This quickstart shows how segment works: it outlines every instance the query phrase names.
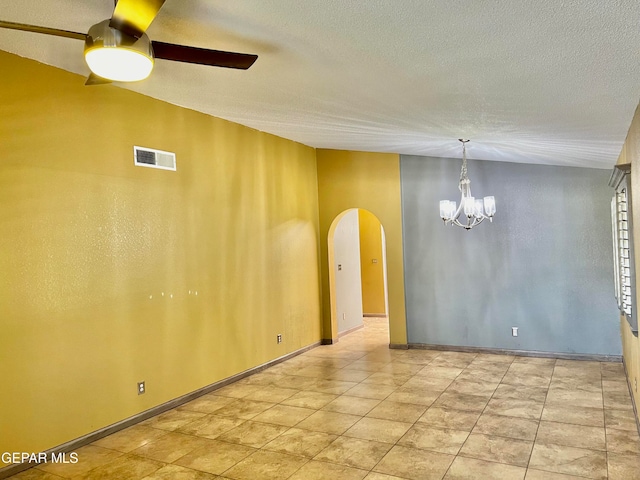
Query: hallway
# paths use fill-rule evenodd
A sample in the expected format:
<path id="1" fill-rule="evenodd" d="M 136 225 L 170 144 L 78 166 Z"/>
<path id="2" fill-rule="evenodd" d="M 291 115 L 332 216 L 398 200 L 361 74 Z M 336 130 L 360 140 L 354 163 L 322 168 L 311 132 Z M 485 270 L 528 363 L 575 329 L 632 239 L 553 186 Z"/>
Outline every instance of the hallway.
<path id="1" fill-rule="evenodd" d="M 365 327 L 342 338 L 336 345 L 322 346 L 77 450 L 79 462 L 73 465 L 45 464 L 12 477 L 16 479 L 59 479 L 204 480 L 209 479 L 264 480 L 365 479 L 369 480 L 492 479 L 562 480 L 581 479 L 640 479 L 640 442 L 622 364 L 426 350 L 389 350 L 386 318 L 365 318 Z"/>

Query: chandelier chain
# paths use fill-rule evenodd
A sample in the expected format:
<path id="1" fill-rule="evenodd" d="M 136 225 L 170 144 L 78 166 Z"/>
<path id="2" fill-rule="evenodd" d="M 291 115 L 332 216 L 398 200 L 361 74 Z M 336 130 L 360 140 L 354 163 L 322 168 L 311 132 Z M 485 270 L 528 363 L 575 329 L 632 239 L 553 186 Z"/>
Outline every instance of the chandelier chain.
<path id="1" fill-rule="evenodd" d="M 459 189 L 462 191 L 462 186 L 464 181 L 469 179 L 468 178 L 467 169 L 466 148 L 466 144 L 469 140 L 458 139 L 461 143 L 462 141 L 463 151 L 463 159 L 460 177 L 459 185 Z"/>

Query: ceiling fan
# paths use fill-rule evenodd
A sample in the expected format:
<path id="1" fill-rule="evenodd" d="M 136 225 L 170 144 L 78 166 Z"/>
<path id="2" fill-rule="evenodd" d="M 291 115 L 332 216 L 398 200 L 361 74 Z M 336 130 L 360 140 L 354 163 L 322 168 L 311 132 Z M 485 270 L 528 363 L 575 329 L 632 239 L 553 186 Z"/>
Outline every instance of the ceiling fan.
<path id="1" fill-rule="evenodd" d="M 65 37 L 85 41 L 84 54 L 86 62 L 92 72 L 85 85 L 105 84 L 113 81 L 128 82 L 142 80 L 150 74 L 154 64 L 154 59 L 160 59 L 228 68 L 247 69 L 257 60 L 257 55 L 206 49 L 154 41 L 151 41 L 145 32 L 157 15 L 166 0 L 116 0 L 116 5 L 111 18 L 93 25 L 86 34 L 58 29 L 4 21 L 0 21 L 0 28 L 5 28 Z"/>

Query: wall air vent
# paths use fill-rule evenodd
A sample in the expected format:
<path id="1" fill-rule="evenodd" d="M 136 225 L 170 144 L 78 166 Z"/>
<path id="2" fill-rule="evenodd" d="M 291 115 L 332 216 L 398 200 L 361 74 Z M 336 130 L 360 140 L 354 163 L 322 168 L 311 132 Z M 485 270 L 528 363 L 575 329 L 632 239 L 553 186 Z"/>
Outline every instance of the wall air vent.
<path id="1" fill-rule="evenodd" d="M 142 147 L 134 146 L 134 162 L 136 166 L 141 166 L 176 171 L 176 158 L 175 153 Z"/>

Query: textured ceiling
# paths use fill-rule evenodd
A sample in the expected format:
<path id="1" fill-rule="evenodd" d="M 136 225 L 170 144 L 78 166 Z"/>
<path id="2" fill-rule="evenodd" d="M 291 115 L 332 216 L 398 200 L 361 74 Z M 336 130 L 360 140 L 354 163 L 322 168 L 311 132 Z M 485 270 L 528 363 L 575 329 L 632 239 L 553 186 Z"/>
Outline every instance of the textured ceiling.
<path id="1" fill-rule="evenodd" d="M 158 60 L 150 79 L 123 87 L 166 101 L 217 116 L 316 147 L 460 157 L 459 137 L 470 137 L 469 157 L 489 160 L 609 168 L 615 163 L 640 96 L 640 2 L 633 0 L 253 0 L 168 0 L 148 32 L 152 40 L 260 54 L 257 63 L 247 72 Z M 111 16 L 112 0 L 1 0 L 0 19 L 84 32 L 93 24 Z M 86 75 L 81 41 L 0 29 L 0 49 Z"/>

